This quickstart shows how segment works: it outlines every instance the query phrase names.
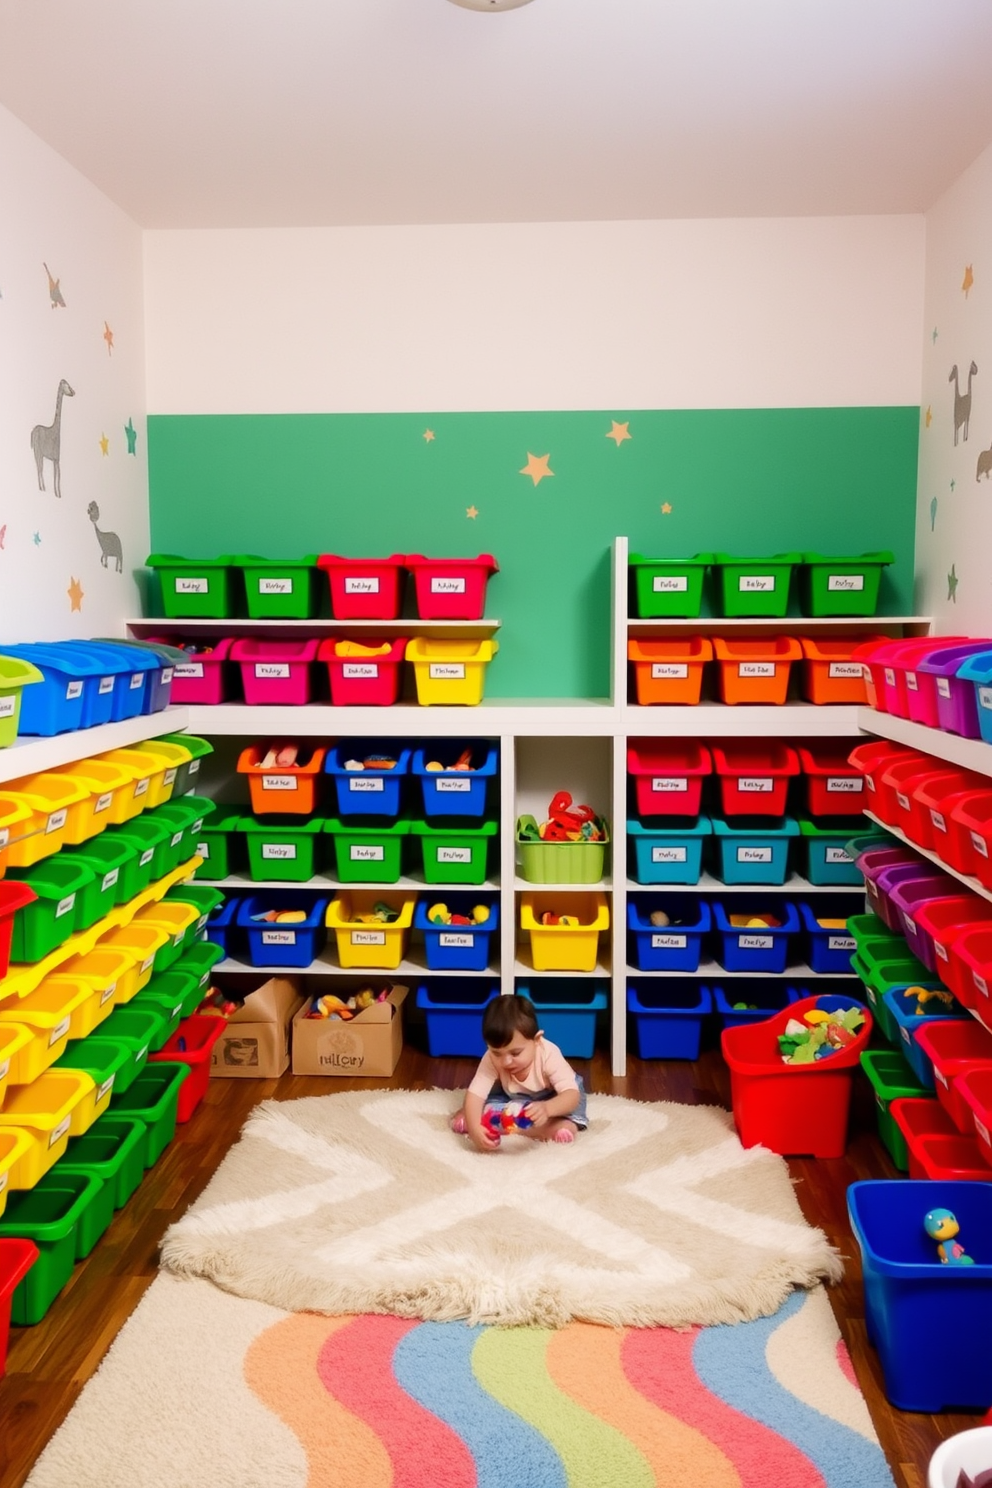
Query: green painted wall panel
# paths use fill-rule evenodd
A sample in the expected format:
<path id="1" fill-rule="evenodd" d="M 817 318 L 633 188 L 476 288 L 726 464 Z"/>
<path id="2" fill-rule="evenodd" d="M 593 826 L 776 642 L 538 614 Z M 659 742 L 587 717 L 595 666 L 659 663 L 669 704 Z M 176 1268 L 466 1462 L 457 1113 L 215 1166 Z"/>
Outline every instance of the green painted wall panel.
<path id="1" fill-rule="evenodd" d="M 448 557 L 494 552 L 503 569 L 490 586 L 488 611 L 505 622 L 487 686 L 487 696 L 599 696 L 608 690 L 610 544 L 619 532 L 645 555 L 687 555 L 706 548 L 761 555 L 793 547 L 839 554 L 891 547 L 898 561 L 885 575 L 882 609 L 911 613 L 918 418 L 916 407 L 823 409 L 643 411 L 621 414 L 631 437 L 618 444 L 607 436 L 617 415 L 588 412 L 152 416 L 148 419 L 152 542 L 154 549 L 204 557 L 235 550 L 284 557 L 317 550 L 372 556 L 408 551 Z M 538 482 L 520 473 L 531 455 L 548 456 L 553 475 Z"/>

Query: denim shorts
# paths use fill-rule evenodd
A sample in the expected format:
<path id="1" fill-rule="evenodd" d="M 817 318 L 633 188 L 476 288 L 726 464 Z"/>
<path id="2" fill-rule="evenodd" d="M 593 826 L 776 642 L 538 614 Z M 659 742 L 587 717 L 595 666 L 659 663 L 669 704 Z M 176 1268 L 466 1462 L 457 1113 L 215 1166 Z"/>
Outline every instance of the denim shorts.
<path id="1" fill-rule="evenodd" d="M 485 1106 L 499 1109 L 511 1103 L 525 1103 L 550 1100 L 558 1094 L 553 1088 L 534 1093 L 528 1092 L 519 1092 L 509 1096 L 497 1081 L 492 1088 L 485 1101 Z M 576 1080 L 579 1092 L 579 1104 L 569 1115 L 567 1119 L 571 1120 L 579 1130 L 585 1130 L 588 1126 L 586 1090 L 581 1076 L 576 1074 Z"/>

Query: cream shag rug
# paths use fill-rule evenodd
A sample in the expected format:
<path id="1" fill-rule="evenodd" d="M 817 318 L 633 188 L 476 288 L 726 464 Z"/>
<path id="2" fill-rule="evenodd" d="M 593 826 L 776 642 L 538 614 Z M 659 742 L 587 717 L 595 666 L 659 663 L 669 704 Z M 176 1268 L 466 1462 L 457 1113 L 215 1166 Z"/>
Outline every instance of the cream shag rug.
<path id="1" fill-rule="evenodd" d="M 164 1237 L 163 1265 L 177 1275 L 208 1278 L 229 1292 L 292 1312 L 379 1313 L 429 1320 L 560 1328 L 572 1318 L 617 1326 L 688 1326 L 747 1321 L 776 1312 L 793 1287 L 840 1277 L 840 1260 L 822 1232 L 803 1220 L 784 1160 L 761 1148 L 742 1149 L 728 1114 L 719 1108 L 590 1096 L 590 1129 L 570 1145 L 506 1138 L 498 1154 L 480 1154 L 447 1127 L 457 1103 L 451 1092 L 378 1090 L 261 1104 L 198 1202 Z"/>

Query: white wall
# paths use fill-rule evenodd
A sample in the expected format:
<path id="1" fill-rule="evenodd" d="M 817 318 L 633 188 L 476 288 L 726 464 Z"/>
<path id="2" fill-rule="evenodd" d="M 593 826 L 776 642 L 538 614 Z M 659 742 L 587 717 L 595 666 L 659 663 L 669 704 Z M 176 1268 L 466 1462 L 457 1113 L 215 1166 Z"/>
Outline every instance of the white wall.
<path id="1" fill-rule="evenodd" d="M 893 217 L 212 231 L 151 231 L 145 234 L 145 292 L 149 412 L 160 414 L 917 405 L 924 246 L 922 217 Z"/>
<path id="2" fill-rule="evenodd" d="M 137 611 L 132 571 L 142 566 L 148 550 L 141 233 L 137 226 L 91 184 L 5 110 L 0 108 L 0 546 L 0 642 L 121 633 L 121 618 Z M 62 401 L 60 436 L 61 499 L 54 494 L 53 463 L 43 461 L 45 489 L 40 491 L 32 448 L 32 429 L 52 424 L 60 380 L 66 379 L 75 395 Z M 119 575 L 113 557 L 102 567 L 102 550 L 87 508 L 95 501 L 101 529 L 118 535 L 124 561 Z M 53 304 L 45 264 L 58 283 L 64 305 Z M 83 594 L 74 610 L 68 591 L 74 580 Z M 129 456 L 125 425 L 136 430 L 135 452 Z M 104 339 L 105 323 L 113 332 L 113 350 Z"/>
<path id="3" fill-rule="evenodd" d="M 992 446 L 992 150 L 990 146 L 931 209 L 926 218 L 926 292 L 922 359 L 923 377 L 917 527 L 918 606 L 921 613 L 933 613 L 938 619 L 938 632 L 992 636 L 992 454 L 986 453 L 987 473 L 982 473 L 981 454 Z M 960 425 L 955 446 L 955 395 L 948 373 L 957 365 L 960 393 L 966 394 L 971 363 L 979 368 L 971 384 L 972 401 L 968 432 Z M 970 265 L 972 284 L 965 290 L 965 274 Z"/>

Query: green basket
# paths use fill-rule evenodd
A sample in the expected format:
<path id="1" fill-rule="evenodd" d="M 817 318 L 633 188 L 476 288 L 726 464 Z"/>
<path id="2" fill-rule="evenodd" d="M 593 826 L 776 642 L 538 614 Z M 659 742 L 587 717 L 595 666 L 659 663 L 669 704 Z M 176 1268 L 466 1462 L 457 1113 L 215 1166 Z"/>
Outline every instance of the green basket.
<path id="1" fill-rule="evenodd" d="M 191 1071 L 188 1064 L 160 1061 L 146 1067 L 123 1096 L 112 1098 L 111 1111 L 114 1115 L 127 1115 L 139 1117 L 148 1129 L 143 1162 L 146 1169 L 152 1167 L 174 1136 L 180 1087 Z"/>
<path id="2" fill-rule="evenodd" d="M 120 839 L 128 842 L 134 847 L 136 854 L 134 873 L 135 893 L 141 893 L 152 882 L 164 876 L 168 870 L 166 866 L 170 833 L 169 824 L 156 819 L 157 813 L 147 813 L 119 827 L 108 827 L 102 836 L 113 841 Z"/>
<path id="3" fill-rule="evenodd" d="M 32 664 L 20 658 L 0 655 L 0 748 L 11 746 L 17 737 L 21 703 L 21 692 L 24 686 L 43 681 L 43 673 Z"/>
<path id="4" fill-rule="evenodd" d="M 231 561 L 243 571 L 247 611 L 249 618 L 303 619 L 316 617 L 319 613 L 321 589 L 319 583 L 321 575 L 315 554 L 296 560 L 267 559 L 249 555 L 237 555 Z"/>
<path id="5" fill-rule="evenodd" d="M 190 751 L 191 759 L 177 766 L 172 801 L 184 795 L 197 784 L 202 759 L 215 752 L 213 745 L 206 739 L 185 733 L 176 733 L 160 736 L 160 741 L 179 745 Z"/>
<path id="6" fill-rule="evenodd" d="M 77 848 L 67 847 L 62 849 L 58 856 L 67 860 L 77 861 L 89 867 L 95 876 L 95 882 L 101 894 L 110 894 L 109 905 L 118 906 L 128 903 L 138 893 L 138 846 L 126 837 L 104 833 Z"/>
<path id="7" fill-rule="evenodd" d="M 194 935 L 203 930 L 210 913 L 222 903 L 225 897 L 223 890 L 205 885 L 184 883 L 175 885 L 165 893 L 164 902 L 183 902 L 197 906 L 199 917 L 193 928 Z"/>
<path id="8" fill-rule="evenodd" d="M 516 844 L 517 868 L 519 876 L 528 883 L 547 884 L 588 884 L 601 882 L 604 876 L 609 832 L 607 823 L 602 823 L 606 831 L 605 840 L 597 842 L 553 842 L 535 841 L 521 835 L 523 829 L 529 827 L 537 831 L 537 821 L 531 816 L 523 816 L 517 821 Z"/>
<path id="9" fill-rule="evenodd" d="M 882 570 L 894 562 L 893 552 L 885 550 L 848 557 L 832 557 L 813 552 L 803 553 L 800 586 L 802 611 L 809 617 L 852 616 L 872 616 L 876 614 Z"/>
<path id="10" fill-rule="evenodd" d="M 863 982 L 867 999 L 876 1022 L 887 1041 L 898 1048 L 901 1038 L 900 1032 L 885 1000 L 885 993 L 895 987 L 922 984 L 930 987 L 938 985 L 928 969 L 902 945 L 903 955 L 894 955 L 890 942 L 881 940 L 864 942 L 851 958 L 852 968 Z"/>
<path id="11" fill-rule="evenodd" d="M 143 991 L 161 1000 L 167 1008 L 178 1009 L 180 1022 L 193 1013 L 202 1001 L 198 970 L 184 969 L 176 963 L 168 971 L 155 975 Z"/>
<path id="12" fill-rule="evenodd" d="M 150 1037 L 148 1047 L 148 1054 L 159 1052 L 178 1027 L 182 1014 L 182 1005 L 174 1000 L 174 995 L 170 997 L 162 997 L 148 991 L 146 986 L 126 1006 L 126 1010 L 154 1014 L 158 1020 L 157 1027 Z M 113 1110 L 113 1097 L 111 1107 Z"/>
<path id="13" fill-rule="evenodd" d="M 189 794 L 178 801 L 170 801 L 148 814 L 150 819 L 165 826 L 168 832 L 168 837 L 162 860 L 165 866 L 159 876 L 163 876 L 194 856 L 205 820 L 215 812 L 215 804 L 209 798 Z"/>
<path id="14" fill-rule="evenodd" d="M 127 1048 L 131 1063 L 123 1065 L 115 1082 L 115 1094 L 123 1094 L 145 1066 L 149 1054 L 162 1046 L 154 1044 L 166 1022 L 163 1008 L 147 1006 L 135 1008 L 132 1001 L 126 1005 L 115 1009 L 99 1028 L 101 1038 L 113 1041 Z"/>
<path id="15" fill-rule="evenodd" d="M 130 1062 L 130 1052 L 126 1046 L 115 1040 L 104 1038 L 102 1026 L 98 1033 L 69 1043 L 65 1051 L 55 1063 L 55 1068 L 83 1071 L 90 1075 L 97 1089 L 96 1105 L 111 1091 L 117 1089 L 117 1079 L 122 1069 Z"/>
<path id="16" fill-rule="evenodd" d="M 0 1238 L 28 1238 L 38 1247 L 38 1258 L 15 1289 L 12 1297 L 10 1320 L 16 1326 L 29 1326 L 40 1322 L 72 1275 L 76 1259 L 77 1229 L 87 1209 L 97 1199 L 102 1184 L 95 1176 L 79 1173 L 56 1174 L 53 1168 L 33 1189 L 11 1193 L 4 1215 L 0 1219 Z"/>
<path id="17" fill-rule="evenodd" d="M 333 818 L 326 821 L 325 830 L 333 841 L 337 876 L 341 883 L 375 883 L 392 884 L 398 882 L 402 872 L 403 841 L 410 835 L 411 824 L 405 819 L 365 826 L 358 826 Z"/>
<path id="18" fill-rule="evenodd" d="M 715 612 L 726 617 L 783 617 L 787 614 L 792 571 L 802 560 L 802 553 L 788 552 L 765 558 L 738 557 L 722 553 L 714 553 Z"/>
<path id="19" fill-rule="evenodd" d="M 96 886 L 95 875 L 87 865 L 77 860 L 65 859 L 57 853 L 28 869 L 10 871 L 9 880 L 23 882 L 39 897 L 14 913 L 10 951 L 11 962 L 37 962 L 59 947 L 79 928 L 87 928 L 78 922 L 80 893 L 87 888 Z"/>
<path id="20" fill-rule="evenodd" d="M 480 885 L 485 882 L 490 844 L 499 829 L 496 821 L 487 821 L 476 827 L 470 828 L 454 825 L 434 825 L 419 821 L 410 823 L 410 835 L 420 838 L 425 881 L 430 884 L 455 884 Z"/>
<path id="21" fill-rule="evenodd" d="M 799 824 L 802 870 L 810 883 L 819 886 L 833 885 L 859 887 L 863 886 L 863 878 L 846 846 L 854 826 L 843 822 L 828 825 L 824 822 L 815 822 L 807 818 L 800 818 Z"/>
<path id="22" fill-rule="evenodd" d="M 224 958 L 225 953 L 222 947 L 205 940 L 201 940 L 187 947 L 174 969 L 195 973 L 202 997 L 209 984 L 213 967 Z"/>
<path id="23" fill-rule="evenodd" d="M 322 867 L 321 836 L 325 829 L 325 819 L 274 815 L 261 820 L 248 816 L 240 819 L 240 829 L 245 835 L 250 878 L 254 881 L 306 882 Z"/>
<path id="24" fill-rule="evenodd" d="M 898 1050 L 865 1050 L 860 1057 L 860 1062 L 873 1088 L 876 1105 L 876 1116 L 879 1134 L 897 1169 L 904 1172 L 909 1170 L 909 1156 L 906 1140 L 890 1111 L 890 1103 L 897 1098 L 928 1098 L 932 1093 L 921 1085 L 913 1071 Z"/>
<path id="25" fill-rule="evenodd" d="M 103 1116 L 84 1135 L 70 1140 L 66 1154 L 52 1170 L 57 1173 L 82 1172 L 99 1178 L 111 1195 L 113 1209 L 118 1210 L 126 1204 L 138 1187 L 144 1175 L 142 1156 L 146 1133 L 145 1125 L 139 1118 Z"/>
<path id="26" fill-rule="evenodd" d="M 242 870 L 245 865 L 245 838 L 240 829 L 243 814 L 221 810 L 218 814 L 204 822 L 195 842 L 190 842 L 196 853 L 204 860 L 194 875 L 198 879 L 221 880 Z"/>
<path id="27" fill-rule="evenodd" d="M 651 559 L 632 552 L 629 557 L 629 569 L 633 572 L 635 612 L 638 618 L 693 618 L 699 616 L 702 604 L 705 572 L 715 559 L 712 553 L 698 553 L 691 558 L 675 559 Z"/>
<path id="28" fill-rule="evenodd" d="M 146 565 L 157 572 L 161 586 L 162 614 L 168 618 L 229 618 L 234 616 L 236 609 L 233 560 L 229 554 L 213 559 L 193 560 L 171 554 L 151 554 Z"/>

